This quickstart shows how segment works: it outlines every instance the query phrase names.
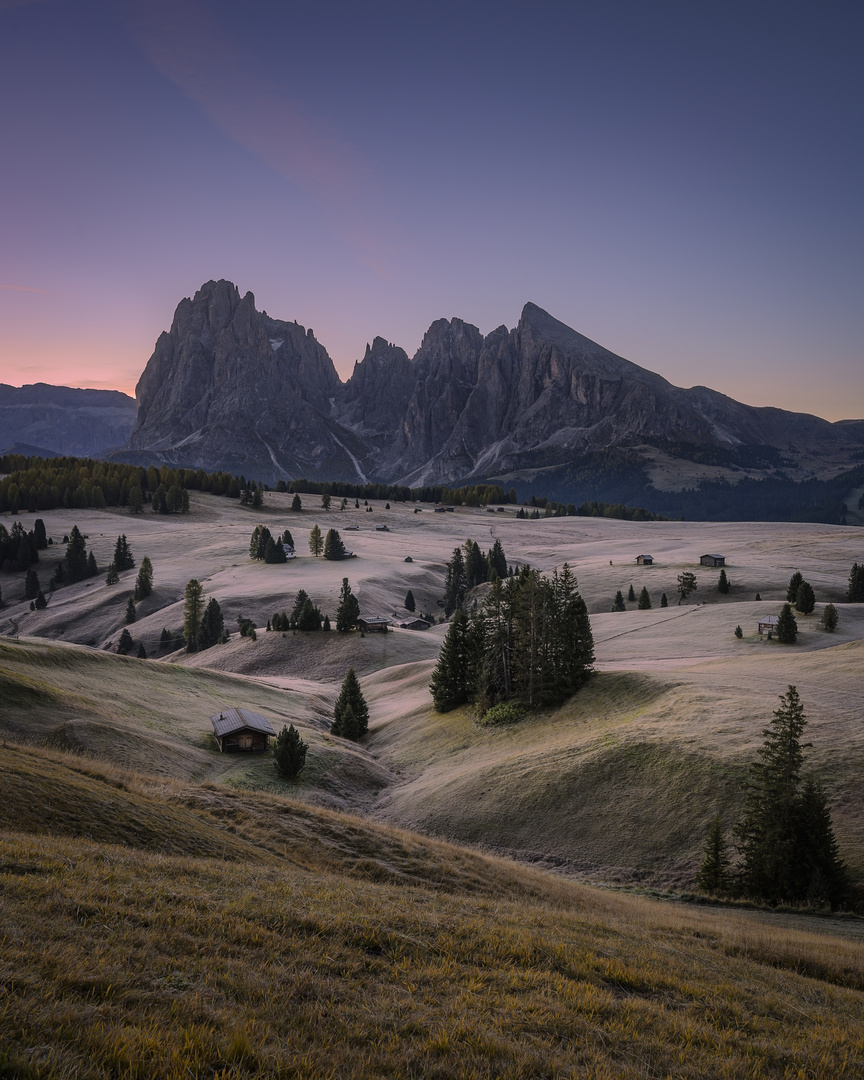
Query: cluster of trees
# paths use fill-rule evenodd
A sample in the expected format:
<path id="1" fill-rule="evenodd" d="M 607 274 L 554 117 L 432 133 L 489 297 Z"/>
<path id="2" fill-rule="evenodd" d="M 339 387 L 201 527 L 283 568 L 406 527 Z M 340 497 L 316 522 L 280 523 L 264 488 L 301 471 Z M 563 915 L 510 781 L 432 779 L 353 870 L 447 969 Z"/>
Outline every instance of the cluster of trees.
<path id="1" fill-rule="evenodd" d="M 811 614 L 815 607 L 815 594 L 811 585 L 805 580 L 800 572 L 796 571 L 791 577 L 787 589 L 786 600 L 788 604 L 793 604 L 798 612 L 802 614 Z"/>
<path id="2" fill-rule="evenodd" d="M 147 501 L 152 502 L 154 511 L 164 513 L 180 513 L 188 511 L 188 489 L 207 491 L 217 494 L 240 496 L 241 487 L 237 479 L 223 473 L 208 474 L 203 471 L 152 466 L 148 468 L 79 458 L 44 458 L 7 455 L 0 459 L 0 473 L 9 472 L 0 483 L 0 510 L 33 512 L 61 507 L 69 509 L 89 507 L 99 509 L 109 506 L 127 506 L 134 512 L 140 512 Z"/>
<path id="3" fill-rule="evenodd" d="M 490 503 L 503 504 L 516 502 L 516 491 L 511 488 L 509 494 L 498 484 L 480 484 L 450 489 L 443 486 L 426 486 L 419 488 L 412 488 L 402 485 L 372 484 L 356 484 L 344 482 L 317 482 L 303 478 L 288 482 L 280 480 L 275 486 L 275 491 L 334 497 L 342 499 L 366 500 L 370 499 L 398 502 L 446 503 L 456 505 L 482 506 Z M 298 504 L 295 509 L 302 508 Z"/>
<path id="4" fill-rule="evenodd" d="M 7 573 L 26 572 L 33 563 L 39 563 L 39 550 L 44 550 L 49 544 L 42 518 L 35 520 L 34 529 L 27 531 L 19 519 L 12 523 L 11 530 L 7 530 L 4 524 L 0 523 L 0 569 Z"/>
<path id="5" fill-rule="evenodd" d="M 250 558 L 272 564 L 287 562 L 287 556 L 283 545 L 294 547 L 293 538 L 289 530 L 285 529 L 280 538 L 274 539 L 269 529 L 265 526 L 257 525 L 253 531 L 250 541 L 249 552 Z"/>
<path id="6" fill-rule="evenodd" d="M 275 614 L 268 622 L 267 628 L 274 631 L 298 630 L 304 632 L 318 631 L 323 629 L 330 630 L 330 624 L 329 617 L 323 614 L 318 607 L 314 605 L 305 590 L 300 589 L 297 594 L 293 608 L 290 615 L 284 612 Z"/>
<path id="7" fill-rule="evenodd" d="M 500 540 L 496 539 L 488 552 L 484 554 L 475 542 L 468 539 L 462 548 L 456 547 L 446 568 L 444 598 L 444 607 L 445 617 L 449 617 L 455 610 L 463 604 L 467 591 L 484 582 L 492 581 L 512 575 L 512 570 L 508 568 L 506 558 Z"/>
<path id="8" fill-rule="evenodd" d="M 621 503 L 610 503 L 594 500 L 589 500 L 577 505 L 571 502 L 567 504 L 550 500 L 545 497 L 532 495 L 526 505 L 534 510 L 529 514 L 523 506 L 516 516 L 522 519 L 528 518 L 576 516 L 591 517 L 600 517 L 634 521 L 659 521 L 667 519 L 642 507 L 629 507 Z M 544 510 L 543 516 L 539 513 L 540 509 Z"/>
<path id="9" fill-rule="evenodd" d="M 796 687 L 790 684 L 768 728 L 763 731 L 764 741 L 747 779 L 743 812 L 733 829 L 738 849 L 738 862 L 734 868 L 726 847 L 721 819 L 716 817 L 709 831 L 696 884 L 703 890 L 714 894 L 745 896 L 775 905 L 780 903 L 837 908 L 847 899 L 849 878 L 836 841 L 824 791 L 812 775 L 803 776 L 805 746 L 801 740 L 807 720 Z"/>
<path id="10" fill-rule="evenodd" d="M 317 557 L 322 554 L 326 560 L 338 561 L 347 557 L 348 553 L 338 531 L 332 528 L 328 529 L 326 537 L 322 538 L 322 532 L 316 523 L 310 532 L 309 545 L 310 553 Z"/>
<path id="11" fill-rule="evenodd" d="M 566 564 L 549 579 L 527 566 L 510 578 L 494 580 L 482 607 L 470 616 L 462 606 L 455 611 L 430 686 L 436 710 L 445 712 L 463 703 L 477 703 L 482 714 L 500 702 L 515 700 L 529 708 L 558 704 L 577 691 L 593 674 L 593 640 L 587 610 L 570 567 Z"/>
<path id="12" fill-rule="evenodd" d="M 225 631 L 223 614 L 217 600 L 212 596 L 205 607 L 203 589 L 198 579 L 190 579 L 185 588 L 184 595 L 184 615 L 183 638 L 187 652 L 197 652 L 227 641 L 229 636 Z M 163 641 L 166 637 L 167 631 L 163 630 Z"/>

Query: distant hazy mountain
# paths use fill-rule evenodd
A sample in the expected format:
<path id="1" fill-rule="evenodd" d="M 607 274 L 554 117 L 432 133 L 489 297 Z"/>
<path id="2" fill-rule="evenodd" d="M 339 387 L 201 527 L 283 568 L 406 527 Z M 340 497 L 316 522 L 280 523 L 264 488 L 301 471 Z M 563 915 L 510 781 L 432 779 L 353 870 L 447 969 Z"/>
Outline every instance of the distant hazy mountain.
<path id="1" fill-rule="evenodd" d="M 433 322 L 414 358 L 378 336 L 343 385 L 327 353 L 310 330 L 257 311 L 251 292 L 241 297 L 233 283 L 210 281 L 178 306 L 170 331 L 162 334 L 136 388 L 139 415 L 123 457 L 244 473 L 268 482 L 299 477 L 408 483 L 414 486 L 492 478 L 511 479 L 570 464 L 613 448 L 635 448 L 644 456 L 659 446 L 667 459 L 711 457 L 747 459 L 747 448 L 773 449 L 773 465 L 801 474 L 848 465 L 864 444 L 864 424 L 831 423 L 811 415 L 747 406 L 705 387 L 682 389 L 601 347 L 529 302 L 514 330 L 501 326 L 484 337 L 476 327 L 457 319 Z"/>
<path id="2" fill-rule="evenodd" d="M 118 391 L 82 389 L 38 383 L 18 388 L 0 383 L 0 452 L 7 452 L 17 444 L 28 446 L 33 453 L 42 449 L 69 456 L 100 456 L 125 444 L 135 424 L 136 404 L 134 399 Z"/>

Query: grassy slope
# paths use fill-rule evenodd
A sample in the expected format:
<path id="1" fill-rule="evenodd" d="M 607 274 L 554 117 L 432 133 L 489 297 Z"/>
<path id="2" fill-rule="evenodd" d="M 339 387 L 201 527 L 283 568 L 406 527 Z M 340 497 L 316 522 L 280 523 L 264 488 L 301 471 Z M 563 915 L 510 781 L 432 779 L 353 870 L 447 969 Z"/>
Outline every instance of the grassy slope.
<path id="1" fill-rule="evenodd" d="M 13 1077 L 232 1076 L 617 1077 L 834 1077 L 864 1070 L 864 943 L 772 926 L 769 918 L 675 908 L 592 890 L 525 868 L 272 796 L 145 778 L 56 751 L 9 745 L 0 752 L 0 1028 L 0 1075 Z"/>

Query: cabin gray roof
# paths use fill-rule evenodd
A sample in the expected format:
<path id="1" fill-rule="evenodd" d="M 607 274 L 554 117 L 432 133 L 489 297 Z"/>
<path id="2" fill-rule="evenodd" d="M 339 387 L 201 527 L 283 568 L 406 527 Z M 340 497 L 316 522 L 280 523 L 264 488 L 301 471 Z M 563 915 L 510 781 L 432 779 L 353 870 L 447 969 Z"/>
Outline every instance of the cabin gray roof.
<path id="1" fill-rule="evenodd" d="M 358 618 L 357 622 L 366 624 L 367 625 L 390 625 L 390 621 L 384 617 L 366 617 L 362 618 Z"/>
<path id="2" fill-rule="evenodd" d="M 759 624 L 765 624 L 776 625 L 779 621 L 779 616 L 771 614 L 763 616 L 759 619 Z"/>
<path id="3" fill-rule="evenodd" d="M 219 738 L 245 728 L 251 729 L 275 736 L 276 732 L 265 718 L 261 715 L 246 709 L 236 708 L 228 708 L 209 718 L 215 734 Z"/>

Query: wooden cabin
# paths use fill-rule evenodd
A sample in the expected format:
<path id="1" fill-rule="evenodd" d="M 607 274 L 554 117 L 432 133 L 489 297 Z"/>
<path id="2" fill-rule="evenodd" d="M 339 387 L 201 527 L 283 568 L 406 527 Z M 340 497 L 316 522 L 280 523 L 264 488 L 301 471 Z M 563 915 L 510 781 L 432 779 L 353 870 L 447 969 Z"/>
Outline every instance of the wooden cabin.
<path id="1" fill-rule="evenodd" d="M 705 554 L 700 557 L 700 564 L 706 566 L 722 567 L 726 565 L 726 561 L 725 556 L 714 554 Z"/>
<path id="2" fill-rule="evenodd" d="M 653 556 L 641 554 L 636 557 L 636 563 L 640 565 L 653 565 L 654 561 Z"/>
<path id="3" fill-rule="evenodd" d="M 425 621 L 425 620 L 417 618 L 411 618 L 399 621 L 397 624 L 398 628 L 420 631 L 428 629 L 430 624 Z"/>
<path id="4" fill-rule="evenodd" d="M 375 617 L 365 619 L 359 618 L 356 624 L 357 628 L 366 633 L 386 633 L 390 623 L 386 618 Z"/>
<path id="5" fill-rule="evenodd" d="M 260 752 L 269 750 L 269 737 L 277 735 L 268 721 L 261 715 L 246 709 L 238 708 L 228 708 L 216 715 L 210 717 L 214 735 L 221 752 Z"/>
<path id="6" fill-rule="evenodd" d="M 758 625 L 758 631 L 760 635 L 768 634 L 770 637 L 776 632 L 779 616 L 775 615 L 767 615 L 760 618 Z"/>

